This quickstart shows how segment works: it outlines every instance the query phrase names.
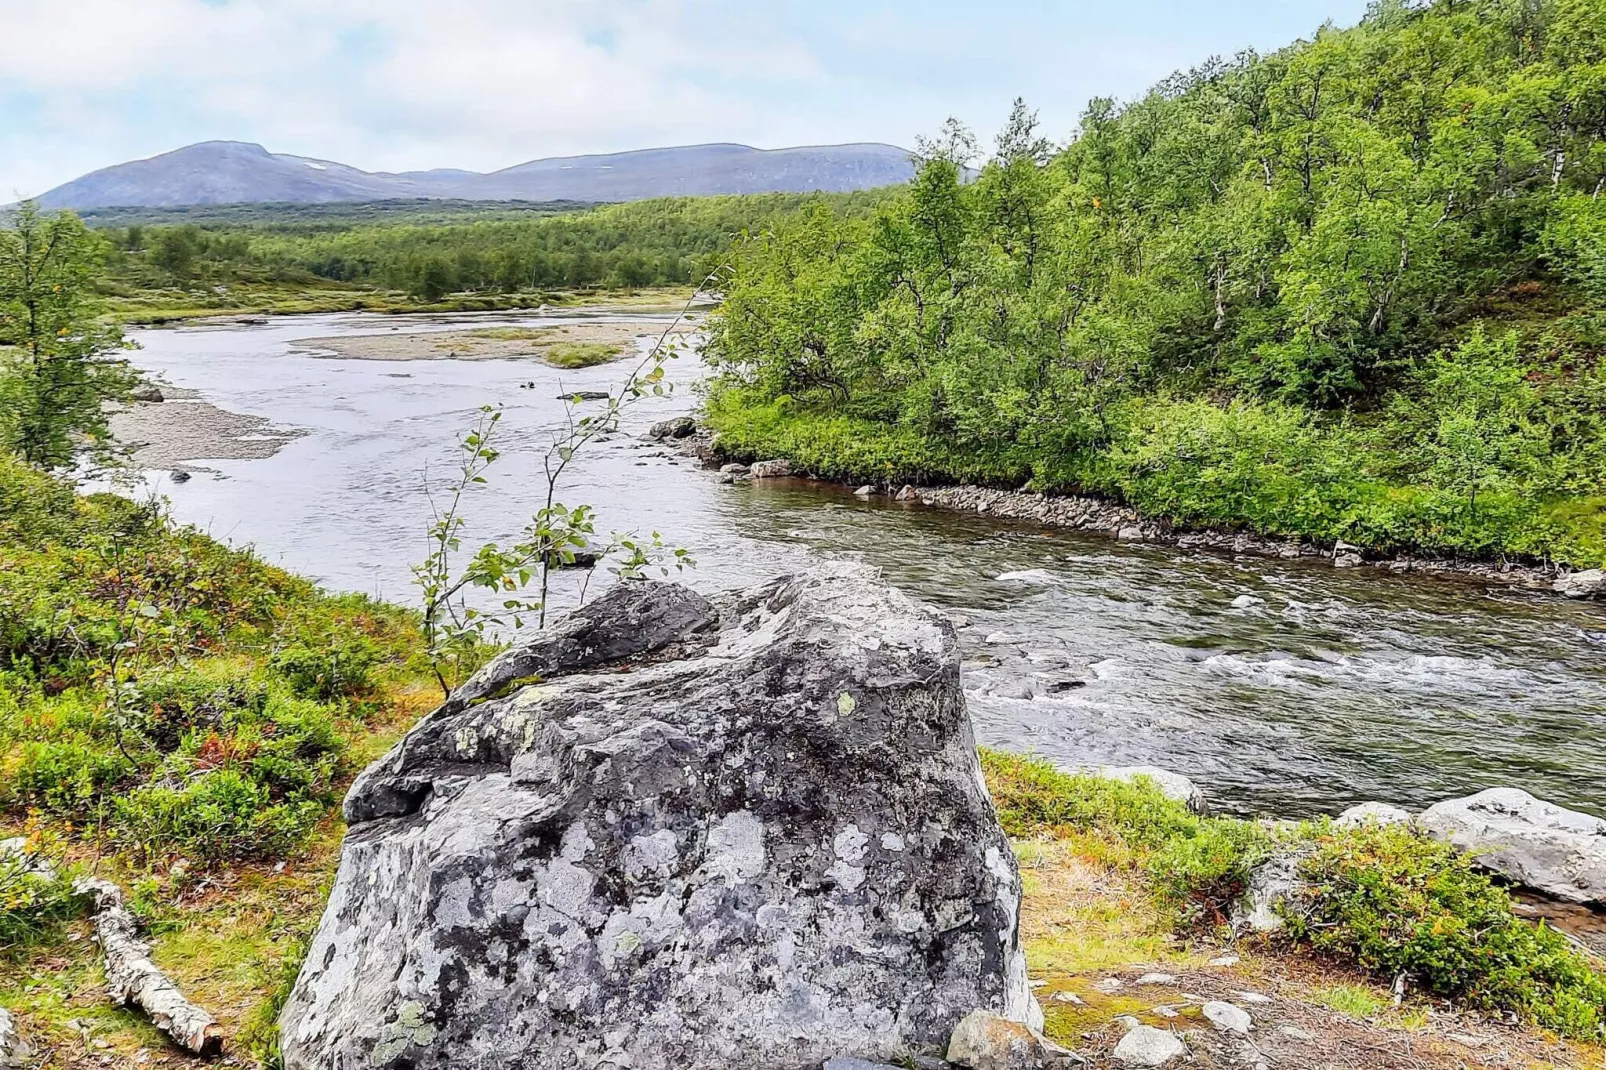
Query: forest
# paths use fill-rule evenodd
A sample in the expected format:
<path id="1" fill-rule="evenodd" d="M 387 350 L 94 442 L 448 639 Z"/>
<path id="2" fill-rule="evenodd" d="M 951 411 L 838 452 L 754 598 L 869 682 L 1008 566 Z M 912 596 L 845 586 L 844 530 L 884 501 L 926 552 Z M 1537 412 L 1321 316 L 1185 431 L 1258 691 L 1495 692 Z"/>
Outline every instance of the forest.
<path id="1" fill-rule="evenodd" d="M 965 182 L 963 168 L 981 155 L 972 135 L 956 123 L 924 145 L 914 184 L 856 216 L 805 206 L 734 252 L 709 352 L 722 371 L 709 402 L 710 418 L 733 455 L 783 455 L 824 476 L 889 483 L 961 480 L 1113 496 L 1183 526 L 1224 526 L 1358 543 L 1369 548 L 1599 563 L 1606 559 L 1606 7 L 1592 0 L 1381 0 L 1355 28 L 1331 28 L 1273 54 L 1244 53 L 1174 75 L 1131 103 L 1092 100 L 1069 144 L 1053 146 L 1020 103 L 976 179 Z"/>
<path id="2" fill-rule="evenodd" d="M 884 194 L 872 192 L 813 196 L 782 194 L 667 199 L 594 207 L 565 202 L 521 205 L 445 202 L 383 202 L 370 206 L 244 206 L 222 209 L 127 213 L 114 211 L 88 220 L 107 243 L 108 294 L 122 297 L 166 289 L 187 290 L 279 284 L 328 285 L 401 292 L 431 303 L 451 294 L 500 294 L 558 289 L 691 285 L 707 275 L 733 240 L 815 200 L 833 213 L 863 216 Z"/>

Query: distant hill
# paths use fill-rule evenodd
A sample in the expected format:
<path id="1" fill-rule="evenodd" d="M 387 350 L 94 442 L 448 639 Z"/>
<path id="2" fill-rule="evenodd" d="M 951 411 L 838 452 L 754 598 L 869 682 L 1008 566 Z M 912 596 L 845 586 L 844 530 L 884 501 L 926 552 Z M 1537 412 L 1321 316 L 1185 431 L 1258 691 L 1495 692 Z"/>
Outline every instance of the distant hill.
<path id="1" fill-rule="evenodd" d="M 913 172 L 907 151 L 890 145 L 868 143 L 764 150 L 736 144 L 710 144 L 536 160 L 487 174 L 451 169 L 397 173 L 370 173 L 337 162 L 273 153 L 254 143 L 213 141 L 98 170 L 56 188 L 37 198 L 44 207 L 82 209 L 268 203 L 302 204 L 404 199 L 559 201 L 630 201 L 662 196 L 774 192 L 849 191 L 907 182 Z"/>

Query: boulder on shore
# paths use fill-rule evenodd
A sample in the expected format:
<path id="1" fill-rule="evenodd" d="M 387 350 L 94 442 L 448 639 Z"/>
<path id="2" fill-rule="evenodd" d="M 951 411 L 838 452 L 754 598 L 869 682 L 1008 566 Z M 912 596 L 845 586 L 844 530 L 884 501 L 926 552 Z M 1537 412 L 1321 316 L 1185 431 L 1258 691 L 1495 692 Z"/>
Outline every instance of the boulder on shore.
<path id="1" fill-rule="evenodd" d="M 694 419 L 689 416 L 681 416 L 653 424 L 649 430 L 649 437 L 656 440 L 675 439 L 681 439 L 693 435 L 696 431 L 696 425 Z"/>
<path id="2" fill-rule="evenodd" d="M 1017 933 L 1020 877 L 983 782 L 960 687 L 957 639 L 946 617 L 881 584 L 866 565 L 830 563 L 710 602 L 677 585 L 628 583 L 493 662 L 359 778 L 347 800 L 349 829 L 331 899 L 280 1023 L 288 1070 L 360 1066 L 386 1070 L 526 1070 L 614 1065 L 644 1070 L 805 1069 L 836 1055 L 891 1062 L 940 1049 L 957 1023 L 976 1008 L 1028 1023 L 1036 1010 Z"/>
<path id="3" fill-rule="evenodd" d="M 749 469 L 750 476 L 755 479 L 776 478 L 788 477 L 794 473 L 790 461 L 783 459 L 775 459 L 753 463 Z"/>
<path id="4" fill-rule="evenodd" d="M 1606 599 L 1606 571 L 1599 568 L 1572 572 L 1561 576 L 1554 582 L 1554 590 L 1565 597 L 1577 599 Z"/>
<path id="5" fill-rule="evenodd" d="M 1347 808 L 1336 817 L 1333 823 L 1336 828 L 1344 829 L 1370 825 L 1385 826 L 1409 823 L 1413 820 L 1413 815 L 1407 810 L 1390 804 L 1374 801 L 1367 801 Z"/>
<path id="6" fill-rule="evenodd" d="M 1165 797 L 1183 804 L 1194 813 L 1203 814 L 1208 812 L 1208 801 L 1204 792 L 1188 776 L 1155 766 L 1132 766 L 1122 767 L 1102 766 L 1086 771 L 1100 778 L 1132 782 L 1139 777 L 1147 777 L 1157 786 Z M 1067 770 L 1074 773 L 1079 770 Z"/>
<path id="7" fill-rule="evenodd" d="M 1606 820 L 1550 804 L 1516 788 L 1494 788 L 1463 798 L 1436 803 L 1417 818 L 1417 823 L 1431 836 L 1474 855 L 1476 864 L 1512 882 L 1561 901 L 1606 908 Z"/>
<path id="8" fill-rule="evenodd" d="M 159 387 L 151 383 L 140 383 L 131 390 L 128 396 L 132 401 L 147 403 L 161 403 L 165 401 L 165 396 Z"/>

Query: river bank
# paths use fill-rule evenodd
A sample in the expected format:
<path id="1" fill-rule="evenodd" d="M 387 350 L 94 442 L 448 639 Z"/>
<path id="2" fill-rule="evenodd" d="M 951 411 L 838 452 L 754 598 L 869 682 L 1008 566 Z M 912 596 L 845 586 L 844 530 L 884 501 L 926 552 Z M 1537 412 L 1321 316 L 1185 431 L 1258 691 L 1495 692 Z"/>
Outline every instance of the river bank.
<path id="1" fill-rule="evenodd" d="M 820 480 L 854 488 L 861 497 L 886 497 L 940 509 L 1105 536 L 1127 542 L 1142 542 L 1271 558 L 1329 560 L 1336 568 L 1374 568 L 1397 574 L 1415 574 L 1496 584 L 1580 599 L 1606 599 L 1606 577 L 1600 569 L 1581 570 L 1555 564 L 1489 559 L 1447 559 L 1380 550 L 1339 541 L 1325 544 L 1305 538 L 1267 536 L 1248 531 L 1185 528 L 1108 499 L 1082 495 L 1062 495 L 970 485 L 922 486 L 906 484 L 896 487 L 871 482 Z M 733 450 L 721 444 L 718 434 L 702 430 L 679 439 L 664 436 L 712 468 L 728 468 L 731 478 L 818 477 L 795 468 L 789 459 L 760 457 L 749 450 Z"/>

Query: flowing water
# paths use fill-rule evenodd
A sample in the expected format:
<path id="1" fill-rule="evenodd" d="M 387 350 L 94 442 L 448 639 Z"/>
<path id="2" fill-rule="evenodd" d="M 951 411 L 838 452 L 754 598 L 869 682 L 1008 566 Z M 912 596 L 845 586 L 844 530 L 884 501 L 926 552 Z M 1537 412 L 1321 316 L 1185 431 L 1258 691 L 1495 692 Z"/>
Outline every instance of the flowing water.
<path id="1" fill-rule="evenodd" d="M 818 555 L 860 555 L 905 589 L 951 611 L 961 622 L 971 709 L 981 741 L 1073 764 L 1156 764 L 1193 776 L 1224 809 L 1292 816 L 1332 811 L 1368 798 L 1414 807 L 1495 785 L 1517 785 L 1562 804 L 1606 815 L 1606 608 L 1480 585 L 1332 568 L 1324 563 L 1233 557 L 1063 534 L 876 500 L 791 480 L 730 487 L 683 457 L 640 438 L 647 423 L 690 409 L 698 365 L 688 356 L 669 369 L 683 387 L 671 397 L 644 401 L 619 436 L 586 449 L 564 485 L 564 501 L 597 505 L 604 528 L 654 531 L 694 552 L 699 566 L 682 579 L 704 589 L 749 583 Z M 455 439 L 485 403 L 503 403 L 503 458 L 471 501 L 471 538 L 507 538 L 539 503 L 539 456 L 564 415 L 557 394 L 613 386 L 624 370 L 617 364 L 567 373 L 528 360 L 391 362 L 320 358 L 293 349 L 291 340 L 333 334 L 460 327 L 466 319 L 342 315 L 278 319 L 265 326 L 145 331 L 137 364 L 221 407 L 304 431 L 269 460 L 216 461 L 184 484 L 151 475 L 179 518 L 332 586 L 405 602 L 411 598 L 409 563 L 423 557 L 430 510 L 424 480 L 445 478 Z M 472 323 L 555 324 L 561 317 L 477 317 Z M 579 576 L 564 576 L 564 596 L 576 595 Z"/>

